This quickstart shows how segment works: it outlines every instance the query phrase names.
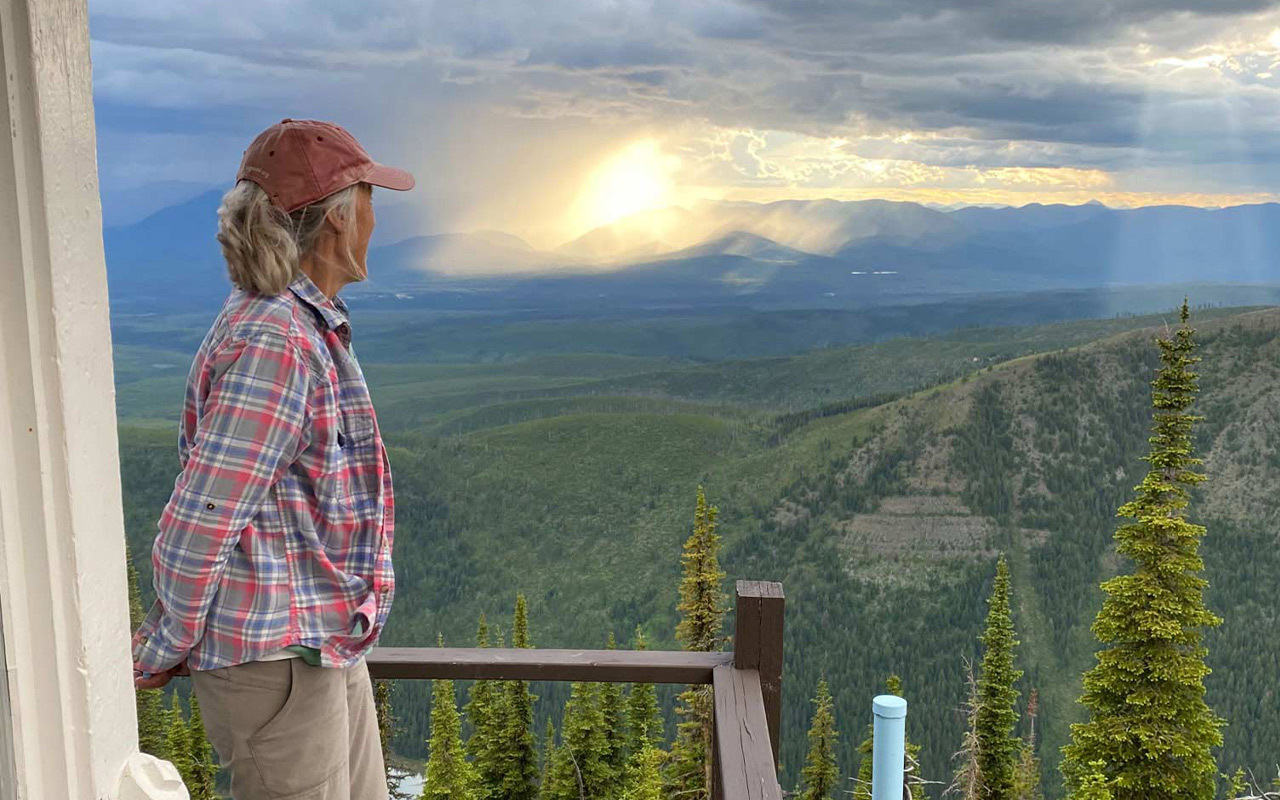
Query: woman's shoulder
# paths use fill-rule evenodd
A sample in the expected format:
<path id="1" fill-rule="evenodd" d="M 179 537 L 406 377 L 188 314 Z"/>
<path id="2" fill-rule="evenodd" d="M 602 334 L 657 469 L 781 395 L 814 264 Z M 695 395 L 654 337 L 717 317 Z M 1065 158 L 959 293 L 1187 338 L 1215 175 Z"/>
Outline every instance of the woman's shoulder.
<path id="1" fill-rule="evenodd" d="M 287 291 L 279 295 L 264 295 L 235 288 L 229 295 L 211 329 L 205 345 L 220 343 L 227 344 L 266 337 L 278 339 L 282 346 L 293 346 L 304 358 L 312 375 L 325 375 L 328 371 L 323 361 L 326 352 L 314 322 L 308 318 L 309 309 L 299 302 L 292 292 Z"/>
<path id="2" fill-rule="evenodd" d="M 222 325 L 228 338 L 237 339 L 249 338 L 264 334 L 274 334 L 284 337 L 296 336 L 298 332 L 295 317 L 296 304 L 292 300 L 291 293 L 287 292 L 280 295 L 265 295 L 236 288 L 229 295 L 214 326 Z"/>

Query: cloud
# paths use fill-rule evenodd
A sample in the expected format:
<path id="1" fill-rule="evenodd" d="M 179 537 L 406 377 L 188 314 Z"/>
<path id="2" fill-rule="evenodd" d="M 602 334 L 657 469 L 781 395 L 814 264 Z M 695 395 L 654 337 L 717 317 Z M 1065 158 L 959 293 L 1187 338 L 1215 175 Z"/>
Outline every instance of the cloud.
<path id="1" fill-rule="evenodd" d="M 427 176 L 417 197 L 432 225 L 521 228 L 524 235 L 554 237 L 554 195 L 571 204 L 573 182 L 638 138 L 653 138 L 681 157 L 689 195 L 941 188 L 953 191 L 1125 192 L 1133 196 L 1253 196 L 1275 186 L 1280 150 L 1274 141 L 1280 113 L 1280 0 L 1085 0 L 1052 4 L 1029 0 L 574 0 L 457 2 L 453 0 L 279 0 L 90 0 L 103 181 L 123 185 L 175 179 L 207 180 L 230 170 L 255 131 L 283 116 L 322 116 L 344 121 L 384 159 L 404 162 Z"/>

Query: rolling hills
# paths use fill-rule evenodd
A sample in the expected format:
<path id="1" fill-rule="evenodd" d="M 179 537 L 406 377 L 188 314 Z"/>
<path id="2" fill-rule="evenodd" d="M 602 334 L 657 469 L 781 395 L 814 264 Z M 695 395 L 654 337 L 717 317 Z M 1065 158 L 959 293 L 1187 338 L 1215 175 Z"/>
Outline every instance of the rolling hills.
<path id="1" fill-rule="evenodd" d="M 392 449 L 398 504 L 397 572 L 401 588 L 387 644 L 468 640 L 478 613 L 505 618 L 517 588 L 529 596 L 535 644 L 590 647 L 642 624 L 659 646 L 671 646 L 680 546 L 688 530 L 696 485 L 720 506 L 728 575 L 784 581 L 788 593 L 784 781 L 795 779 L 803 753 L 809 694 L 824 673 L 835 689 L 843 771 L 852 773 L 868 701 L 889 671 L 901 673 L 912 707 L 911 736 L 925 745 L 925 775 L 945 780 L 959 737 L 963 656 L 973 656 L 996 552 L 1011 555 L 1025 691 L 1039 688 L 1047 787 L 1056 786 L 1056 752 L 1075 713 L 1078 676 L 1090 661 L 1089 624 L 1100 600 L 1096 584 L 1118 567 L 1109 552 L 1114 513 L 1142 472 L 1154 319 L 1128 318 L 1016 329 L 976 330 L 774 358 L 690 364 L 675 356 L 549 355 L 503 364 L 414 364 L 370 344 L 362 354 Z M 1196 516 L 1210 528 L 1206 549 L 1213 609 L 1228 621 L 1211 635 L 1210 703 L 1230 721 L 1222 766 L 1265 768 L 1280 748 L 1280 704 L 1271 687 L 1278 659 L 1270 635 L 1280 607 L 1271 588 L 1280 572 L 1274 537 L 1280 511 L 1275 409 L 1280 406 L 1280 311 L 1215 311 L 1196 316 L 1204 347 L 1201 447 L 1211 479 L 1196 502 Z M 128 528 L 135 553 L 144 552 L 176 468 L 171 431 L 129 426 L 120 429 Z M 396 746 L 420 755 L 428 702 L 423 686 L 397 689 L 408 730 Z M 563 687 L 538 687 L 540 720 L 563 698 Z M 155 402 L 140 405 L 140 420 L 166 416 Z"/>

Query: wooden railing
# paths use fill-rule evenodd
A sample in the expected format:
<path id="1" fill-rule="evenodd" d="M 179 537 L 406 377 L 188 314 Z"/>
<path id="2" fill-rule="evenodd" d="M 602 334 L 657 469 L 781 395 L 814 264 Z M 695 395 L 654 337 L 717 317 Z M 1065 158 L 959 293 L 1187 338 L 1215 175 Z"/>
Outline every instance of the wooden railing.
<path id="1" fill-rule="evenodd" d="M 654 683 L 712 685 L 714 694 L 715 744 L 713 748 L 712 795 L 715 800 L 782 800 L 776 774 L 781 692 L 784 593 L 779 583 L 739 581 L 736 587 L 735 651 L 707 653 L 664 651 L 511 649 L 479 648 L 376 648 L 368 658 L 369 669 L 375 679 L 436 679 Z"/>

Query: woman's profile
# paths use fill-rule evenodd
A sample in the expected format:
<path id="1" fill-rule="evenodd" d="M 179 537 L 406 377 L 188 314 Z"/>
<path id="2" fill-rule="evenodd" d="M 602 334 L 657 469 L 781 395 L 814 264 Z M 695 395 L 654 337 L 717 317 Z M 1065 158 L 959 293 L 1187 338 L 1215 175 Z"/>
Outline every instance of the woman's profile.
<path id="1" fill-rule="evenodd" d="M 339 290 L 367 277 L 367 252 L 375 221 L 371 198 L 373 186 L 406 191 L 415 185 L 410 173 L 376 163 L 348 132 L 330 123 L 287 119 L 259 134 L 245 153 L 235 185 L 222 199 L 218 237 L 234 287 L 193 358 L 178 438 L 182 468 L 160 520 L 152 555 L 157 600 L 134 637 L 135 684 L 140 688 L 162 687 L 175 675 L 191 675 L 211 742 L 229 773 L 233 799 L 371 800 L 388 796 L 369 676 L 364 659 L 385 625 L 394 592 L 392 561 L 394 506 L 390 467 L 369 393 L 352 346 L 352 326 Z"/>

